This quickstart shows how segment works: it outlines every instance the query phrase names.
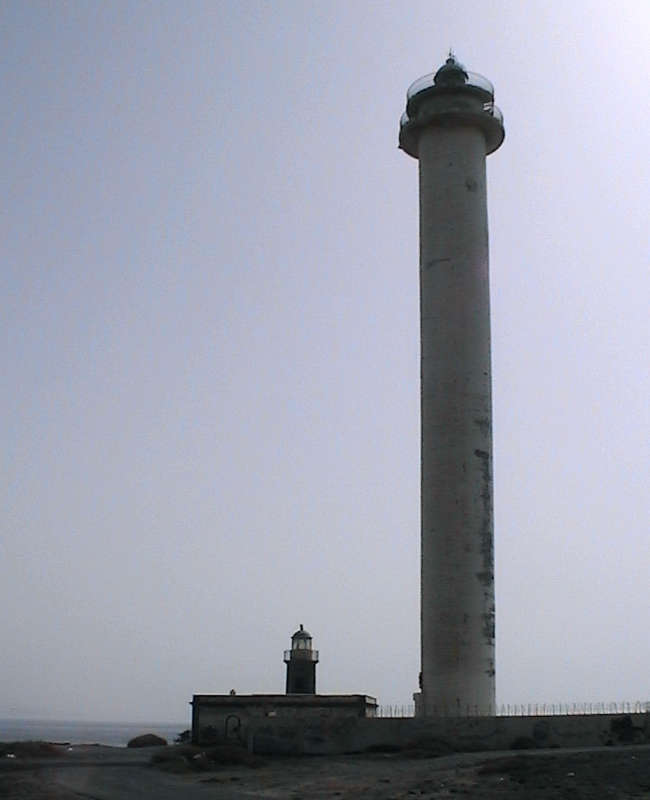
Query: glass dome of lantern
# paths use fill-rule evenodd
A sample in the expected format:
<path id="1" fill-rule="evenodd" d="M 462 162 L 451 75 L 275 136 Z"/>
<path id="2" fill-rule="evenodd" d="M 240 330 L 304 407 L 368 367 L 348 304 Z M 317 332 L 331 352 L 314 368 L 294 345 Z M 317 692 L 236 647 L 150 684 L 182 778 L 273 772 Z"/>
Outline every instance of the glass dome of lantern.
<path id="1" fill-rule="evenodd" d="M 299 630 L 292 635 L 292 650 L 312 650 L 312 637 L 310 633 L 305 630 L 301 623 Z"/>
<path id="2" fill-rule="evenodd" d="M 494 89 L 490 81 L 482 76 L 467 70 L 450 51 L 447 61 L 436 71 L 423 76 L 414 82 L 407 90 L 406 110 L 400 121 L 400 147 L 414 157 L 418 158 L 418 140 L 420 131 L 429 125 L 452 125 L 456 123 L 466 124 L 470 122 L 483 130 L 486 140 L 486 153 L 491 153 L 499 147 L 504 138 L 503 114 L 494 103 Z"/>
<path id="3" fill-rule="evenodd" d="M 296 659 L 318 661 L 318 651 L 312 649 L 312 635 L 304 629 L 302 623 L 299 629 L 291 636 L 291 649 L 285 652 L 285 661 Z"/>

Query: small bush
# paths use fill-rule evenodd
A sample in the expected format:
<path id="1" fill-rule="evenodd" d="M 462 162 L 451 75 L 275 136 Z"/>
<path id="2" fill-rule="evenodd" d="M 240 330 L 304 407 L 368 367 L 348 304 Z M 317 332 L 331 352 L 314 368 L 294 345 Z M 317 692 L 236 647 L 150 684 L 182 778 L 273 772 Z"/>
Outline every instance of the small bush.
<path id="1" fill-rule="evenodd" d="M 158 746 L 167 746 L 167 740 L 152 733 L 148 733 L 132 738 L 127 745 L 128 748 L 138 748 Z"/>

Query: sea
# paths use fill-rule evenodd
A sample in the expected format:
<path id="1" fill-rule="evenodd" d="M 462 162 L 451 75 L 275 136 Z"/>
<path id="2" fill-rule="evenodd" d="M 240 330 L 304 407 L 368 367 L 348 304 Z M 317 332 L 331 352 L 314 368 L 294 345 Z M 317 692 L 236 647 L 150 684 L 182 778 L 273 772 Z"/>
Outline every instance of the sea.
<path id="1" fill-rule="evenodd" d="M 98 744 L 125 748 L 129 740 L 141 734 L 153 733 L 164 738 L 171 744 L 179 734 L 189 728 L 189 722 L 181 723 L 103 722 L 25 719 L 0 719 L 0 742 L 6 742 L 34 740 L 73 744 Z"/>

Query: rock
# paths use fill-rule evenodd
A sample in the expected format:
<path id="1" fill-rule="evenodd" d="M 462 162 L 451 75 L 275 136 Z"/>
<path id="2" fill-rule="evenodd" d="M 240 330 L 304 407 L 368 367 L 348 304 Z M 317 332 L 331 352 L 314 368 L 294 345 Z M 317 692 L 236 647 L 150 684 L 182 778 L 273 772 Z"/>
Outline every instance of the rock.
<path id="1" fill-rule="evenodd" d="M 137 736 L 130 740 L 127 745 L 128 748 L 137 748 L 159 746 L 167 746 L 167 741 L 163 738 L 151 733 L 141 735 Z"/>

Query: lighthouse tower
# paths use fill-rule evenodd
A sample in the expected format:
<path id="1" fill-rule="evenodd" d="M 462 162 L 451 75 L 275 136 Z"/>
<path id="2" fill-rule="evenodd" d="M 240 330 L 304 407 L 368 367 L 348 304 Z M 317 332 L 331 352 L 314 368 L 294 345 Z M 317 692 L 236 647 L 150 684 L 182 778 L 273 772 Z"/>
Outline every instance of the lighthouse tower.
<path id="1" fill-rule="evenodd" d="M 416 694 L 416 714 L 454 716 L 495 713 L 492 433 L 488 244 L 486 189 L 486 155 L 495 151 L 504 139 L 503 117 L 494 104 L 493 87 L 485 78 L 467 71 L 452 54 L 437 72 L 422 77 L 408 88 L 406 110 L 400 122 L 400 148 L 419 161 L 420 227 L 421 419 L 421 660 L 420 693 Z"/>
<path id="2" fill-rule="evenodd" d="M 286 694 L 316 694 L 316 665 L 319 659 L 319 652 L 312 648 L 312 637 L 301 624 L 299 628 L 291 637 L 291 649 L 284 652 L 284 660 L 287 666 L 286 681 Z"/>

